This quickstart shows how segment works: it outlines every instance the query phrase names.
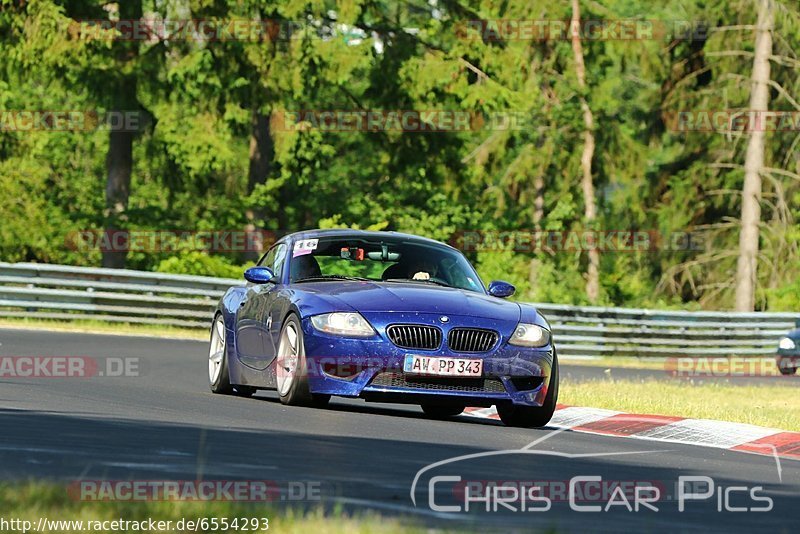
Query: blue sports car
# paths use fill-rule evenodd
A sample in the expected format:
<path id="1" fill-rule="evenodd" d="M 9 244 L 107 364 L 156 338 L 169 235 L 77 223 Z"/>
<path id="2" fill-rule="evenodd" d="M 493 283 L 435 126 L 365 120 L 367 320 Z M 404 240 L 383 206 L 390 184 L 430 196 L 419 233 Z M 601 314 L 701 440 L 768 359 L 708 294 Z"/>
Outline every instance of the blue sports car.
<path id="1" fill-rule="evenodd" d="M 504 300 L 516 291 L 511 284 L 496 280 L 486 287 L 463 254 L 447 244 L 413 235 L 338 229 L 308 231 L 284 236 L 244 275 L 248 285 L 230 288 L 220 300 L 212 323 L 209 356 L 209 381 L 212 392 L 248 396 L 260 389 L 276 389 L 283 404 L 324 406 L 333 395 L 375 401 L 419 404 L 429 417 L 444 418 L 459 415 L 467 406 L 496 407 L 502 421 L 510 426 L 535 427 L 546 425 L 555 410 L 558 393 L 558 363 L 549 325 L 533 306 Z"/>

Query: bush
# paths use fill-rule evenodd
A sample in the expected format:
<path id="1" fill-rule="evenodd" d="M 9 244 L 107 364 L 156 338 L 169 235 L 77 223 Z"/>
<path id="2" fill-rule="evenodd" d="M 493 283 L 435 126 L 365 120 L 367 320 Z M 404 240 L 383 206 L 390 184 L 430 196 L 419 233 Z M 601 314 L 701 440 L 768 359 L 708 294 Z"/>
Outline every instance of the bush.
<path id="1" fill-rule="evenodd" d="M 197 275 L 204 276 L 231 278 L 241 278 L 245 267 L 235 265 L 223 257 L 217 256 L 211 256 L 203 252 L 195 251 L 188 251 L 161 261 L 156 267 L 156 271 L 164 273 Z"/>

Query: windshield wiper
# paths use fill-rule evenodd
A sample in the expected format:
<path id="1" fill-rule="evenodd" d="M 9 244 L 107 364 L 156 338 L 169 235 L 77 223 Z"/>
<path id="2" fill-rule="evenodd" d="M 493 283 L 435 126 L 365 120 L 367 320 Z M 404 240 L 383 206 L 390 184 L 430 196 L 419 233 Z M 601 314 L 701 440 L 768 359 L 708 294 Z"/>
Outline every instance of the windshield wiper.
<path id="1" fill-rule="evenodd" d="M 438 285 L 443 287 L 454 288 L 455 286 L 436 280 L 430 279 L 416 279 L 394 278 L 382 280 L 385 282 L 415 283 L 428 283 Z"/>
<path id="2" fill-rule="evenodd" d="M 338 281 L 342 280 L 351 281 L 371 281 L 369 278 L 353 276 L 341 275 L 326 275 L 322 276 L 316 276 L 310 277 L 295 281 L 295 283 L 309 282 L 322 281 Z"/>

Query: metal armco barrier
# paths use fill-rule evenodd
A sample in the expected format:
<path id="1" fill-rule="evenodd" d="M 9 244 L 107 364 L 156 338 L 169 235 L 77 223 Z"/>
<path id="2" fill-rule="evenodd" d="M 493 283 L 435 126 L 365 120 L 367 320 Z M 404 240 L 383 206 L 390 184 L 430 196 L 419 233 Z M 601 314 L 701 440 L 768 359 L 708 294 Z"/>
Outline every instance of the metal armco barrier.
<path id="1" fill-rule="evenodd" d="M 780 338 L 800 323 L 800 313 L 774 313 L 698 312 L 573 306 L 550 304 L 535 304 L 551 324 L 559 353 L 574 356 L 597 356 L 601 355 L 670 357 L 675 356 L 756 356 L 775 355 Z"/>
<path id="2" fill-rule="evenodd" d="M 212 308 L 228 287 L 244 284 L 243 280 L 113 269 L 78 267 L 29 263 L 0 263 L 0 317 L 35 317 L 49 319 L 91 319 L 107 321 L 205 328 L 210 327 Z"/>
<path id="3" fill-rule="evenodd" d="M 124 270 L 27 263 L 0 263 L 0 317 L 34 317 L 59 320 L 88 319 L 116 322 L 168 325 L 195 328 L 209 328 L 215 303 L 229 286 L 245 284 L 242 280 Z M 800 323 L 800 313 L 764 313 L 696 312 L 574 306 L 542 303 L 534 303 L 549 321 L 560 354 L 574 356 L 762 356 L 774 354 L 780 337 Z"/>

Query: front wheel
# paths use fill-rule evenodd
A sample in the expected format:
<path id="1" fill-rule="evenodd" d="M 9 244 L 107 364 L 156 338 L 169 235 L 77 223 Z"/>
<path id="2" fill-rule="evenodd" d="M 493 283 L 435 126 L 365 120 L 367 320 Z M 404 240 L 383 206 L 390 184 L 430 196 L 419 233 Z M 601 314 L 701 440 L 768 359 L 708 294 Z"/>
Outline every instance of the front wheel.
<path id="1" fill-rule="evenodd" d="M 305 355 L 302 330 L 299 319 L 292 313 L 286 320 L 282 328 L 276 360 L 276 378 L 278 394 L 282 403 L 288 405 L 313 406 L 322 407 L 326 405 L 330 399 L 330 395 L 317 395 L 310 392 L 308 381 L 308 369 Z"/>
<path id="2" fill-rule="evenodd" d="M 226 336 L 224 322 L 222 315 L 218 314 L 215 318 L 212 327 L 210 337 L 208 369 L 209 377 L 209 385 L 213 393 L 222 394 L 231 394 L 243 397 L 250 397 L 256 393 L 256 388 L 248 386 L 230 384 L 230 382 L 226 352 Z"/>
<path id="3" fill-rule="evenodd" d="M 539 407 L 516 406 L 511 404 L 497 405 L 497 412 L 502 422 L 507 426 L 529 428 L 543 427 L 549 423 L 555 411 L 557 403 L 559 384 L 559 373 L 557 356 L 554 351 L 553 360 L 553 364 L 547 393 L 543 405 Z"/>

